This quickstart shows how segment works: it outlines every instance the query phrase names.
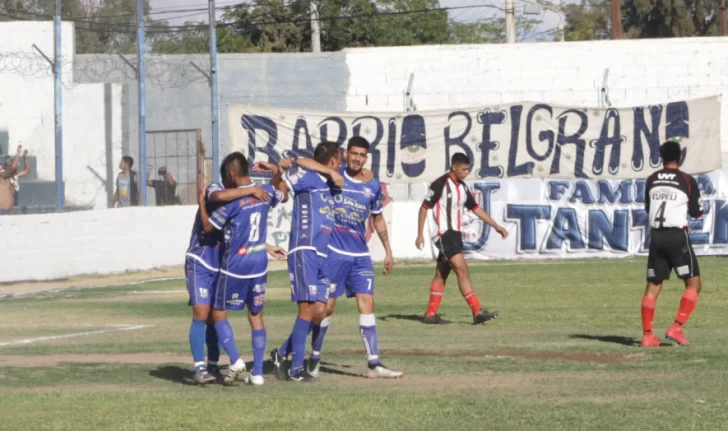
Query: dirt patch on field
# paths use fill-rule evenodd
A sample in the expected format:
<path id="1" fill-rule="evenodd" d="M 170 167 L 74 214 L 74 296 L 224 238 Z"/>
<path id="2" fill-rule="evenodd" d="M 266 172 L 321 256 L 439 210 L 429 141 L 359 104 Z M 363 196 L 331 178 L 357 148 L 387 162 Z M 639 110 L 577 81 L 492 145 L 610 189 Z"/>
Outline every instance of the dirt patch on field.
<path id="1" fill-rule="evenodd" d="M 437 357 L 466 358 L 468 357 L 490 359 L 503 359 L 516 358 L 532 360 L 549 361 L 569 361 L 610 365 L 620 364 L 624 362 L 628 359 L 628 355 L 610 354 L 582 353 L 552 352 L 530 352 L 526 353 L 522 352 L 515 353 L 503 352 L 492 353 L 474 352 L 438 352 L 422 350 L 388 350 L 381 353 L 382 355 L 408 357 L 412 356 L 423 357 Z M 347 355 L 365 355 L 366 351 L 350 349 L 340 352 Z"/>
<path id="2" fill-rule="evenodd" d="M 181 355 L 157 353 L 145 353 L 141 354 L 88 354 L 80 355 L 76 354 L 40 355 L 27 356 L 17 355 L 0 355 L 0 366 L 25 367 L 55 366 L 64 363 L 99 363 L 122 364 L 150 364 L 157 365 L 167 363 L 185 363 L 190 361 L 190 357 Z"/>

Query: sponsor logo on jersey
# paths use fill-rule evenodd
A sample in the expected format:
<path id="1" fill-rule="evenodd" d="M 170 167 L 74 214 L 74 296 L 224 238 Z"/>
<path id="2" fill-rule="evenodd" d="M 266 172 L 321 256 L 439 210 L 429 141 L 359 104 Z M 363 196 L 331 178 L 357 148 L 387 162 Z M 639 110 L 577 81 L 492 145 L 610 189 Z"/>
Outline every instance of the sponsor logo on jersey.
<path id="1" fill-rule="evenodd" d="M 248 255 L 265 250 L 266 248 L 265 244 L 259 244 L 261 245 L 256 245 L 249 247 L 240 247 L 237 251 L 237 255 L 242 257 L 243 256 Z"/>
<path id="2" fill-rule="evenodd" d="M 677 174 L 671 173 L 658 173 L 658 179 L 665 180 L 671 180 L 675 179 L 676 175 Z"/>

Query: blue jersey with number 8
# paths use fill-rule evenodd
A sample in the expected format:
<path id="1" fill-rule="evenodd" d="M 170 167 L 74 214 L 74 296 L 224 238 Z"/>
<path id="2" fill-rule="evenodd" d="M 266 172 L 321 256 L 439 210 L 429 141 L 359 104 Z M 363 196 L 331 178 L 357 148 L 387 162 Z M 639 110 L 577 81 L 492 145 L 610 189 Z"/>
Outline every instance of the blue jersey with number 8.
<path id="1" fill-rule="evenodd" d="M 266 249 L 267 227 L 267 219 L 270 208 L 274 207 L 283 199 L 283 194 L 269 185 L 262 185 L 271 197 L 270 202 L 262 202 L 252 196 L 231 202 L 215 210 L 210 216 L 210 221 L 216 229 L 221 230 L 224 236 L 224 249 L 221 260 L 220 271 L 225 274 L 237 278 L 255 278 L 267 273 L 268 261 Z"/>

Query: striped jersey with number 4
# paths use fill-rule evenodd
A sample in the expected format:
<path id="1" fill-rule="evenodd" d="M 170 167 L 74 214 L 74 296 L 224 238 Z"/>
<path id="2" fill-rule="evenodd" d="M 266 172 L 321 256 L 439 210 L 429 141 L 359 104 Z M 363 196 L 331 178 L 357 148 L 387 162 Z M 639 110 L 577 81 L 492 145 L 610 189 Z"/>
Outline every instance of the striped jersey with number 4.
<path id="1" fill-rule="evenodd" d="M 664 168 L 650 175 L 647 180 L 645 198 L 645 206 L 649 216 L 649 221 L 651 229 L 682 228 L 688 228 L 688 215 L 696 219 L 703 215 L 703 204 L 701 194 L 696 181 L 693 177 L 677 169 Z"/>

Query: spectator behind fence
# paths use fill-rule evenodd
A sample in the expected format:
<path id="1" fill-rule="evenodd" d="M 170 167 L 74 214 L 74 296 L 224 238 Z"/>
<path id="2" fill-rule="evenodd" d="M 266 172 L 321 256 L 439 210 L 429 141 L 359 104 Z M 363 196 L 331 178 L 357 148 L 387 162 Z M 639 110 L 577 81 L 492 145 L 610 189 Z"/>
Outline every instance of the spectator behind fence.
<path id="1" fill-rule="evenodd" d="M 17 153 L 10 163 L 0 164 L 0 215 L 5 214 L 13 208 L 15 201 L 15 195 L 16 189 L 15 184 L 18 174 L 17 167 L 22 150 L 22 146 L 18 146 Z M 28 166 L 28 162 L 26 157 L 25 164 L 26 169 L 24 170 L 22 175 L 27 174 Z M 25 154 L 27 156 L 27 150 Z"/>
<path id="2" fill-rule="evenodd" d="M 113 200 L 113 208 L 135 206 L 139 206 L 139 190 L 136 172 L 131 169 L 133 166 L 134 162 L 133 158 L 127 155 L 122 157 L 119 168 L 122 172 L 117 175 L 116 184 L 116 191 Z"/>
<path id="3" fill-rule="evenodd" d="M 153 164 L 148 164 L 147 175 L 147 186 L 154 188 L 157 206 L 162 206 L 177 205 L 181 204 L 180 198 L 176 196 L 176 188 L 177 184 L 171 173 L 170 173 L 164 165 L 158 169 L 158 174 L 160 179 L 151 180 L 150 178 L 153 167 Z"/>

